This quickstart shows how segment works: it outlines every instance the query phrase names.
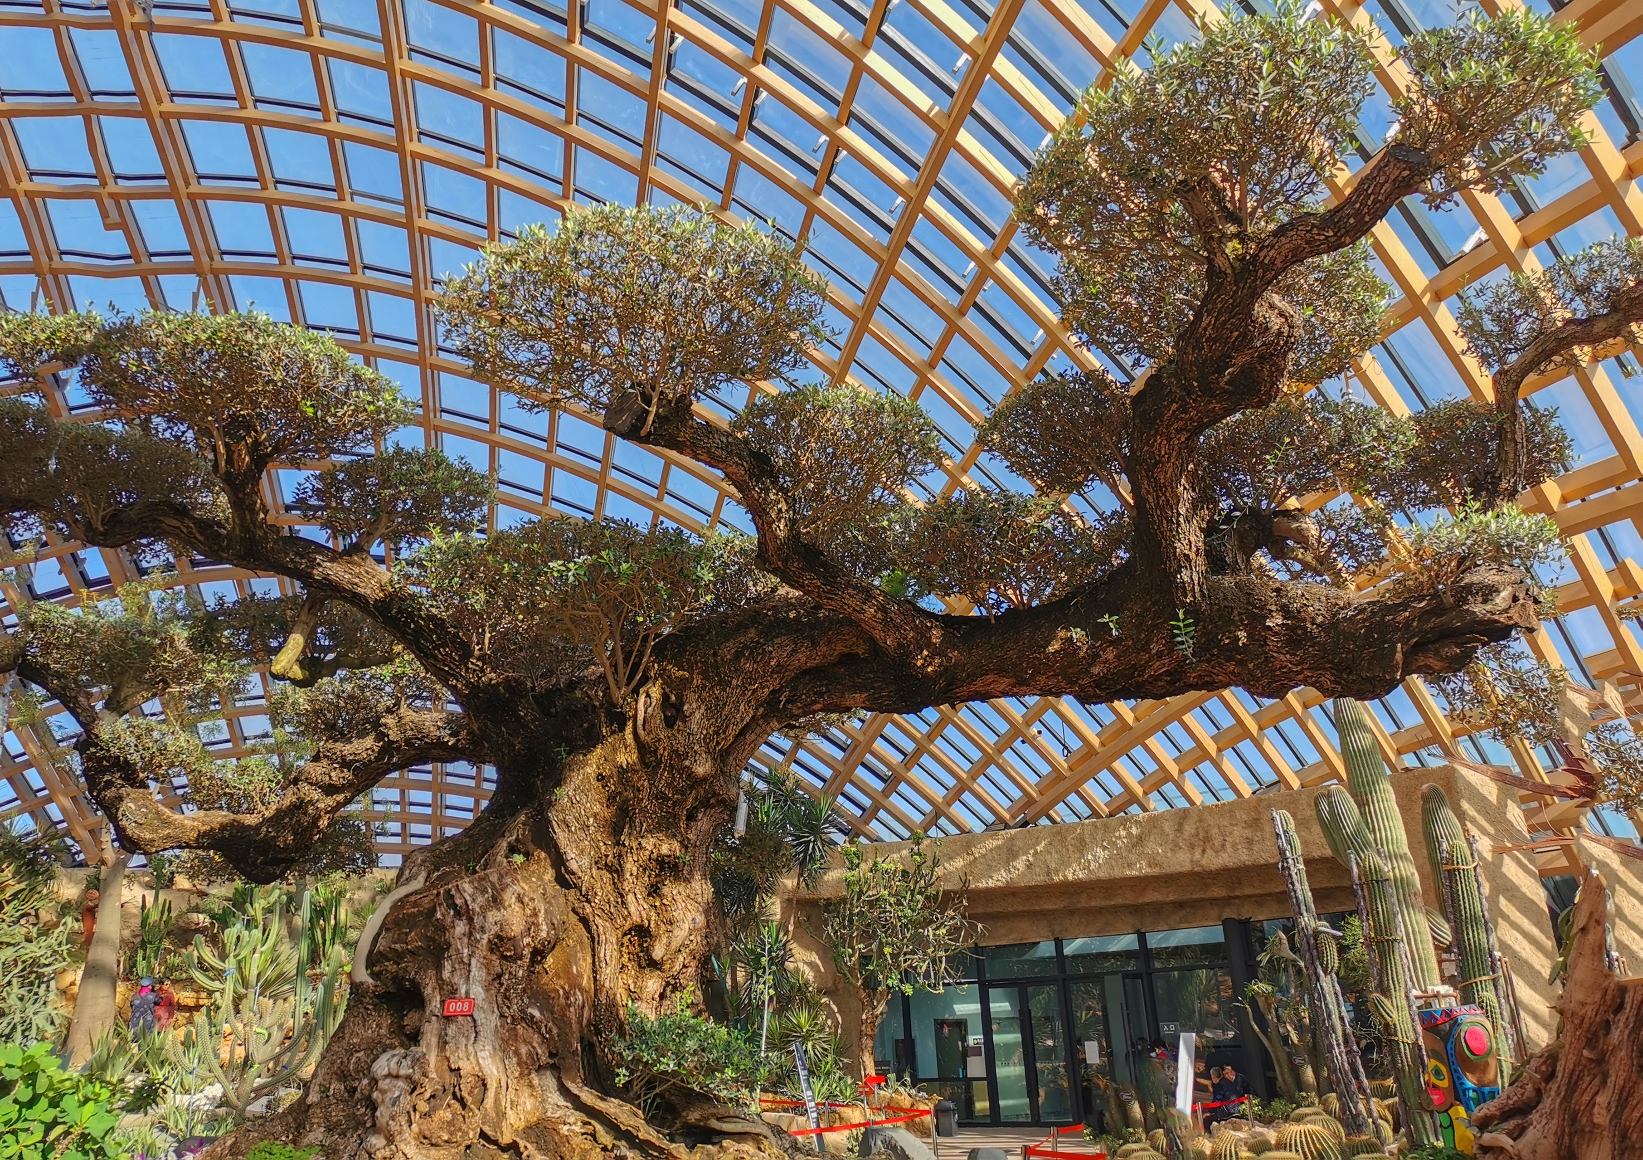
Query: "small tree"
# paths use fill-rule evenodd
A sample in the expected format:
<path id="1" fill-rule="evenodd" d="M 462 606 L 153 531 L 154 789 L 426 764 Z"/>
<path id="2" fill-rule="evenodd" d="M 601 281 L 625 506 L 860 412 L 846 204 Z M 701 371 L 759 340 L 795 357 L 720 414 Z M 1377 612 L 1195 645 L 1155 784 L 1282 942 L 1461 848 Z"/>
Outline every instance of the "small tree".
<path id="1" fill-rule="evenodd" d="M 947 892 L 939 886 L 940 859 L 934 844 L 928 845 L 922 833 L 915 833 L 904 859 L 875 857 L 864 863 L 861 848 L 853 844 L 844 846 L 843 895 L 824 904 L 824 934 L 841 975 L 850 983 L 860 1006 L 859 1057 L 864 1077 L 875 1072 L 874 1041 L 891 995 L 909 995 L 918 989 L 939 992 L 954 976 L 955 960 L 982 935 L 982 928 L 967 918 L 967 883 Z"/>

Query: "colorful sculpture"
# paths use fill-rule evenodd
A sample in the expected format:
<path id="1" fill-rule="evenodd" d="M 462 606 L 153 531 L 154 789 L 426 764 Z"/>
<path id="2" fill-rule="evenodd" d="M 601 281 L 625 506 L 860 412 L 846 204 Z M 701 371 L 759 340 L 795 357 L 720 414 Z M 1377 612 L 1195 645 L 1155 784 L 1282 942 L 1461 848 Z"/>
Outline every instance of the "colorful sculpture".
<path id="1" fill-rule="evenodd" d="M 1471 1155 L 1474 1139 L 1469 1117 L 1479 1106 L 1501 1094 L 1498 1046 L 1488 1014 L 1478 1004 L 1419 1011 L 1423 1042 L 1428 1061 L 1427 1086 L 1445 1144 Z"/>

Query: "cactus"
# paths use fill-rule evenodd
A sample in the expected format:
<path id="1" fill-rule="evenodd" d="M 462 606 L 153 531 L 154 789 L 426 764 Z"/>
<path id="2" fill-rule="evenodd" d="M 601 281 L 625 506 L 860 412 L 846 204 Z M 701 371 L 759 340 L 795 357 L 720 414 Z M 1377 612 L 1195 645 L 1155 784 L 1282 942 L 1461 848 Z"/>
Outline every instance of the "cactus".
<path id="1" fill-rule="evenodd" d="M 1341 1143 L 1328 1128 L 1314 1120 L 1287 1123 L 1278 1129 L 1276 1144 L 1279 1150 L 1291 1151 L 1299 1155 L 1305 1160 L 1341 1160 Z"/>
<path id="2" fill-rule="evenodd" d="M 1421 1058 L 1418 1034 L 1407 997 L 1414 982 L 1410 973 L 1411 956 L 1404 952 L 1406 926 L 1401 925 L 1394 888 L 1383 852 L 1378 848 L 1354 798 L 1345 790 L 1337 786 L 1326 788 L 1314 803 L 1320 824 L 1333 852 L 1354 871 L 1355 887 L 1361 890 L 1360 916 L 1369 948 L 1376 989 L 1368 1004 L 1385 1037 L 1399 1097 L 1412 1112 L 1425 1108 L 1425 1068 Z M 1435 1141 L 1429 1115 L 1409 1114 L 1404 1119 L 1417 1125 L 1417 1146 Z M 1425 931 L 1424 909 L 1418 930 Z"/>
<path id="3" fill-rule="evenodd" d="M 1215 1138 L 1210 1148 L 1211 1160 L 1237 1160 L 1242 1149 L 1242 1142 L 1236 1134 L 1229 1132 L 1224 1132 Z"/>
<path id="4" fill-rule="evenodd" d="M 1132 1143 L 1121 1146 L 1115 1155 L 1115 1160 L 1149 1160 L 1158 1155 L 1147 1143 Z"/>
<path id="5" fill-rule="evenodd" d="M 1275 1149 L 1267 1151 L 1264 1155 L 1266 1160 L 1307 1160 L 1297 1152 Z"/>
<path id="6" fill-rule="evenodd" d="M 1425 840 L 1434 874 L 1441 875 L 1461 978 L 1461 993 L 1464 1001 L 1481 1007 L 1489 1021 L 1496 1045 L 1506 1044 L 1506 1030 L 1480 880 L 1472 850 L 1448 799 L 1440 787 L 1430 784 L 1423 787 L 1422 811 Z M 1503 1090 L 1510 1082 L 1508 1056 L 1503 1050 L 1500 1054 L 1500 1083 Z"/>
<path id="7" fill-rule="evenodd" d="M 1374 1131 L 1373 1118 L 1367 1109 L 1368 1089 L 1355 1040 L 1343 1017 L 1345 1004 L 1336 975 L 1325 972 L 1318 948 L 1320 926 L 1292 818 L 1286 811 L 1274 810 L 1272 815 L 1279 852 L 1280 866 L 1295 915 L 1296 933 L 1309 979 L 1313 1024 L 1322 1060 L 1331 1080 L 1331 1086 L 1341 1093 L 1343 1115 L 1355 1132 Z"/>
<path id="8" fill-rule="evenodd" d="M 1155 1129 L 1147 1136 L 1147 1145 L 1155 1151 L 1167 1151 L 1167 1136 L 1163 1129 Z"/>
<path id="9" fill-rule="evenodd" d="M 225 955 L 214 956 L 197 940 L 189 971 L 198 979 L 205 978 L 202 964 L 221 964 L 220 978 L 208 980 L 216 994 L 212 1007 L 196 1015 L 189 1033 L 193 1043 L 190 1062 L 200 1065 L 223 1090 L 222 1103 L 231 1111 L 236 1125 L 243 1122 L 250 1105 L 262 1096 L 290 1082 L 314 1062 L 340 1023 L 345 1000 L 339 989 L 345 964 L 345 948 L 333 943 L 320 966 L 318 985 L 309 979 L 305 953 L 317 947 L 308 894 L 303 895 L 296 941 L 286 936 L 283 905 L 273 908 L 272 921 L 248 925 L 253 918 L 269 919 L 267 908 L 254 904 L 244 926 L 230 924 L 224 930 Z"/>
<path id="10" fill-rule="evenodd" d="M 1270 1155 L 1275 1146 L 1274 1140 L 1266 1136 L 1252 1136 L 1248 1142 L 1248 1148 L 1250 1153 L 1257 1156 Z"/>
<path id="11" fill-rule="evenodd" d="M 1342 1144 L 1342 1153 L 1343 1159 L 1361 1156 L 1382 1156 L 1386 1155 L 1384 1148 L 1378 1139 L 1372 1136 L 1348 1136 Z"/>
<path id="12" fill-rule="evenodd" d="M 1394 898 L 1408 942 L 1413 978 L 1419 990 L 1433 990 L 1442 982 L 1432 941 L 1423 934 L 1428 931 L 1426 908 L 1419 879 L 1387 770 L 1376 744 L 1365 707 L 1349 698 L 1337 698 L 1332 704 L 1346 775 L 1347 787 L 1385 861 L 1394 886 Z M 1343 865 L 1349 863 L 1345 853 L 1330 846 Z"/>

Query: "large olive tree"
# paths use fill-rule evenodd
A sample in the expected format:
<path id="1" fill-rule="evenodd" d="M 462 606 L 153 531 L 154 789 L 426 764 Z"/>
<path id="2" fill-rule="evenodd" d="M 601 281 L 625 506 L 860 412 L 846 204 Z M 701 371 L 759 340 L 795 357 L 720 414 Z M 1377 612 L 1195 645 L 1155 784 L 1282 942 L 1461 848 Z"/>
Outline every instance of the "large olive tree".
<path id="1" fill-rule="evenodd" d="M 757 529 L 748 540 L 553 518 L 478 535 L 490 481 L 437 452 L 390 449 L 411 412 L 394 387 L 322 339 L 251 316 L 8 316 L 0 320 L 0 363 L 17 388 L 0 402 L 0 507 L 17 526 L 112 549 L 217 561 L 293 581 L 302 598 L 110 611 L 99 621 L 28 609 L 5 637 L 0 665 L 77 720 L 76 767 L 128 850 L 207 849 L 259 881 L 299 866 L 351 802 L 389 772 L 437 759 L 494 765 L 495 796 L 471 828 L 407 857 L 398 901 L 308 1094 L 273 1126 L 341 1157 L 551 1156 L 676 1150 L 622 1098 L 609 1048 L 633 1010 L 655 1016 L 698 980 L 712 918 L 713 840 L 730 822 L 742 769 L 767 736 L 831 715 L 1043 694 L 1102 701 L 1238 686 L 1272 697 L 1306 684 L 1328 695 L 1378 697 L 1411 675 L 1460 672 L 1481 648 L 1534 625 L 1541 600 L 1530 569 L 1555 548 L 1555 528 L 1512 507 L 1517 492 L 1568 465 L 1568 445 L 1552 417 L 1517 400 L 1530 376 L 1623 337 L 1643 314 L 1643 253 L 1625 243 L 1475 293 L 1461 321 L 1495 378 L 1493 403 L 1452 403 L 1409 419 L 1318 389 L 1378 338 L 1383 295 L 1364 238 L 1401 200 L 1497 189 L 1583 141 L 1576 121 L 1597 95 L 1593 60 L 1571 33 L 1518 10 L 1409 38 L 1396 136 L 1347 172 L 1375 63 L 1365 34 L 1288 10 L 1229 22 L 1088 94 L 1024 181 L 1017 214 L 1030 237 L 1059 254 L 1064 316 L 1076 336 L 1140 372 L 1127 383 L 1094 368 L 1045 378 L 1014 394 L 985 425 L 983 440 L 1038 489 L 1036 496 L 966 488 L 939 502 L 913 503 L 908 484 L 939 465 L 938 442 L 917 406 L 854 388 L 792 382 L 822 333 L 825 288 L 782 238 L 690 211 L 586 210 L 497 248 L 444 291 L 445 335 L 480 377 L 536 407 L 579 407 L 620 437 L 718 470 Z M 300 746 L 247 793 L 183 733 L 190 716 L 222 705 L 232 673 L 261 662 L 286 683 L 275 713 Z M 312 470 L 286 507 L 325 534 L 297 535 L 270 505 L 273 467 Z M 682 1099 L 671 1111 L 682 1141 L 744 1129 Z M 71 373 L 98 409 L 70 419 L 39 382 Z M 729 424 L 700 402 L 735 383 L 753 383 L 752 401 Z M 441 1019 L 448 996 L 475 998 L 473 1019 Z M 1097 517 L 1066 496 L 1110 497 Z"/>

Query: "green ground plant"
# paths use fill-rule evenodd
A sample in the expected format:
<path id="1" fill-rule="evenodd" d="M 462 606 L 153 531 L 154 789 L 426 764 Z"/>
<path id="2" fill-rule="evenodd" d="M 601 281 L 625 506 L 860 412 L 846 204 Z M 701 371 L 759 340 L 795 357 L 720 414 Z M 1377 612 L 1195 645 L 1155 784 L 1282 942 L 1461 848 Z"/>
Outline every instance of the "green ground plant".
<path id="1" fill-rule="evenodd" d="M 112 1133 L 120 1118 L 113 1089 L 93 1077 L 64 1070 L 53 1055 L 49 1044 L 38 1042 L 26 1047 L 15 1044 L 0 1044 L 0 1157 L 11 1160 L 125 1160 L 126 1154 Z"/>

